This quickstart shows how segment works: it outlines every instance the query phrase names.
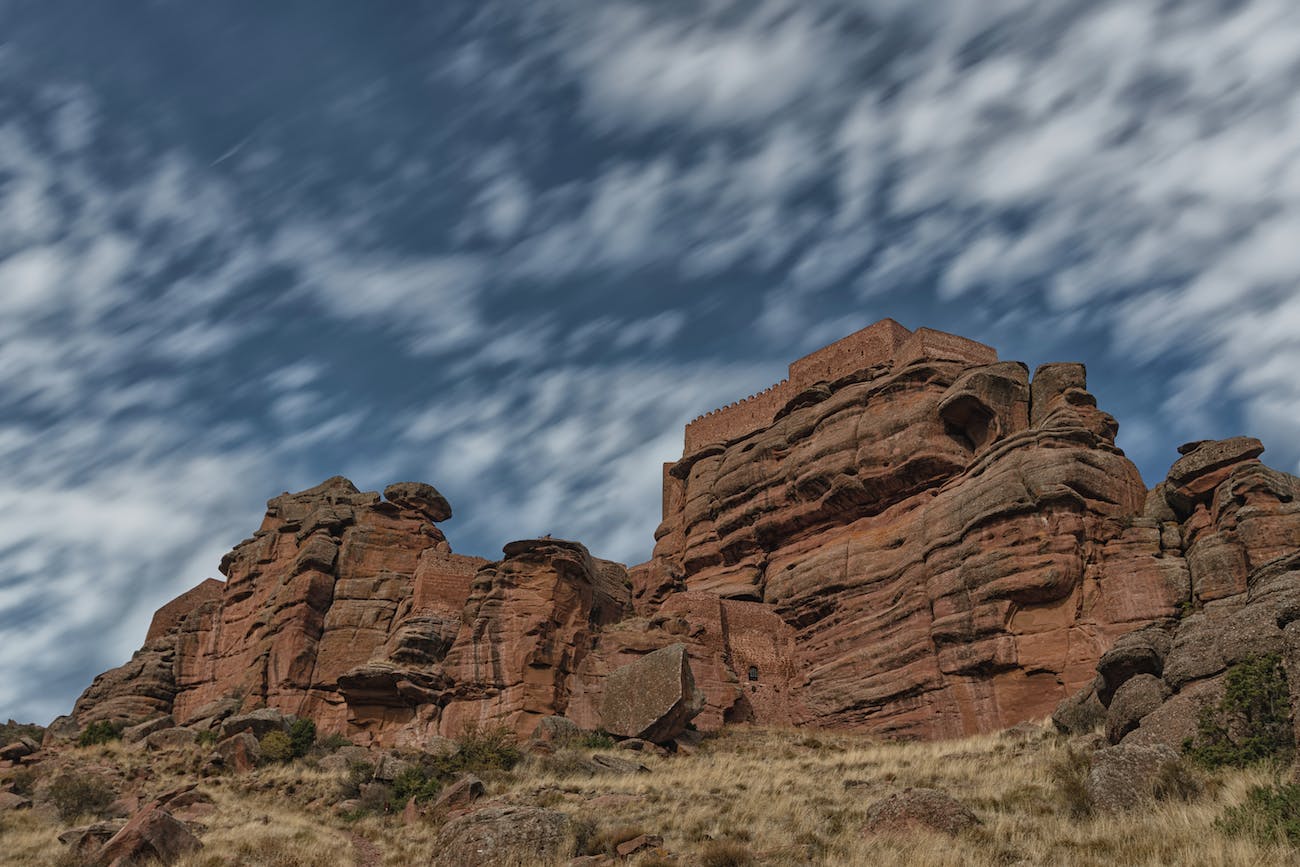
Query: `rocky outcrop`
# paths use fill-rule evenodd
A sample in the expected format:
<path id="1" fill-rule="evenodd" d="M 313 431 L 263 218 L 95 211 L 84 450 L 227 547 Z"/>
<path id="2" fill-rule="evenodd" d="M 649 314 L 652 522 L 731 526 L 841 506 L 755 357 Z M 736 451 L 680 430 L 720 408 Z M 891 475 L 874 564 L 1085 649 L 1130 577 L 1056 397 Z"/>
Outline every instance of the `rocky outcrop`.
<path id="1" fill-rule="evenodd" d="M 1300 479 L 1271 469 L 1259 462 L 1263 449 L 1258 440 L 1239 436 L 1228 440 L 1190 443 L 1179 450 L 1182 455 L 1148 500 L 1146 511 L 1162 518 L 1162 534 L 1175 539 L 1188 575 L 1188 594 L 1178 615 L 1123 637 L 1098 662 L 1096 680 L 1083 691 L 1092 691 L 1106 710 L 1106 733 L 1110 743 L 1181 748 L 1185 740 L 1196 737 L 1201 708 L 1217 704 L 1222 695 L 1226 672 L 1236 664 L 1271 656 L 1280 658 L 1290 684 L 1300 684 Z M 1300 720 L 1300 691 L 1292 686 L 1292 719 Z"/>
<path id="2" fill-rule="evenodd" d="M 658 531 L 653 568 L 632 572 L 647 581 L 637 594 L 651 599 L 674 581 L 694 591 L 763 604 L 793 630 L 792 653 L 781 662 L 801 675 L 793 690 L 809 723 L 934 738 L 995 729 L 1050 713 L 1056 703 L 1092 678 L 1096 660 L 1125 631 L 1176 614 L 1187 593 L 1187 569 L 1180 556 L 1163 557 L 1166 541 L 1157 521 L 1141 518 L 1148 494 L 1135 468 L 1113 444 L 1117 426 L 1086 391 L 1082 364 L 1043 365 L 1032 378 L 1022 364 L 996 361 L 990 349 L 967 341 L 926 339 L 930 351 L 908 350 L 862 359 L 871 363 L 807 385 L 775 412 L 769 424 L 697 448 L 665 471 L 665 519 Z M 756 704 L 754 719 L 770 721 Z"/>
<path id="3" fill-rule="evenodd" d="M 1083 690 L 1057 717 L 1068 727 L 1086 728 L 1103 715 L 1111 739 L 1172 737 L 1191 707 L 1210 699 L 1226 666 L 1255 652 L 1288 652 L 1297 550 L 1297 479 L 1262 465 L 1260 442 L 1247 438 L 1188 444 L 1164 481 L 1150 491 L 1114 441 L 1118 426 L 1088 392 L 1083 364 L 1046 364 L 1033 372 L 974 341 L 886 320 L 793 363 L 782 383 L 688 424 L 682 458 L 663 467 L 663 516 L 651 561 L 631 567 L 597 558 L 576 542 L 546 538 L 511 542 L 496 562 L 454 554 L 437 525 L 452 509 L 434 487 L 410 481 L 363 493 L 342 477 L 270 501 L 261 528 L 222 560 L 226 582 L 207 582 L 159 610 L 144 646 L 129 663 L 96 679 L 74 708 L 75 724 L 102 719 L 137 722 L 170 715 L 177 724 L 211 730 L 229 716 L 262 708 L 315 720 L 319 730 L 382 746 L 431 744 L 477 725 L 505 724 L 524 738 L 547 716 L 563 716 L 587 731 L 622 726 L 616 693 L 629 694 L 629 678 L 617 673 L 670 647 L 703 698 L 694 726 L 709 731 L 731 722 L 851 728 L 895 736 L 933 738 L 993 730 L 1047 715 L 1063 699 Z"/>

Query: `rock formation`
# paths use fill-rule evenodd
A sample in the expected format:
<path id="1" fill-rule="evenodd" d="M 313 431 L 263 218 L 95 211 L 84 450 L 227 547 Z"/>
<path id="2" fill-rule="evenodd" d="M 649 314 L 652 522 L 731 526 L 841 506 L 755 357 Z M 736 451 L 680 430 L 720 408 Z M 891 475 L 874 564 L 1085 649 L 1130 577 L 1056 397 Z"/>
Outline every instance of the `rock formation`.
<path id="1" fill-rule="evenodd" d="M 1105 710 L 1107 739 L 1112 743 L 1180 748 L 1185 739 L 1195 737 L 1201 708 L 1216 704 L 1223 695 L 1225 675 L 1232 665 L 1271 656 L 1279 657 L 1291 688 L 1291 719 L 1300 721 L 1300 479 L 1268 468 L 1258 460 L 1264 449 L 1258 440 L 1239 436 L 1225 441 L 1191 443 L 1181 448 L 1182 455 L 1149 499 L 1143 520 L 1157 525 L 1162 536 L 1175 540 L 1188 576 L 1188 592 L 1178 615 L 1124 636 L 1099 660 L 1096 679 L 1057 714 L 1058 726 L 1072 728 L 1070 707 L 1094 702 Z"/>
<path id="2" fill-rule="evenodd" d="M 588 729 L 609 727 L 619 702 L 605 702 L 607 683 L 624 690 L 625 667 L 676 644 L 678 699 L 689 676 L 703 698 L 693 725 L 710 730 L 731 721 L 839 727 L 924 739 L 993 730 L 1041 716 L 1103 672 L 1087 701 L 1113 709 L 1123 737 L 1258 643 L 1273 648 L 1288 639 L 1286 605 L 1300 538 L 1294 501 L 1298 480 L 1262 466 L 1254 439 L 1194 444 L 1152 492 L 1114 442 L 1117 422 L 1095 405 L 1081 364 L 1046 364 L 1034 372 L 971 340 L 885 320 L 791 364 L 788 380 L 688 424 L 682 458 L 664 467 L 663 515 L 651 561 L 630 568 L 594 557 L 579 543 L 543 538 L 510 543 L 498 562 L 454 554 L 438 527 L 452 509 L 432 486 L 406 482 L 364 494 L 343 478 L 271 500 L 261 529 L 222 560 L 225 583 L 209 581 L 160 609 L 142 649 L 127 665 L 98 677 L 73 709 L 76 723 L 172 716 L 178 725 L 262 706 L 314 719 L 320 728 L 367 743 L 417 745 L 480 723 L 503 722 L 525 736 L 546 716 L 561 715 Z M 1119 638 L 1163 635 L 1130 652 Z"/>

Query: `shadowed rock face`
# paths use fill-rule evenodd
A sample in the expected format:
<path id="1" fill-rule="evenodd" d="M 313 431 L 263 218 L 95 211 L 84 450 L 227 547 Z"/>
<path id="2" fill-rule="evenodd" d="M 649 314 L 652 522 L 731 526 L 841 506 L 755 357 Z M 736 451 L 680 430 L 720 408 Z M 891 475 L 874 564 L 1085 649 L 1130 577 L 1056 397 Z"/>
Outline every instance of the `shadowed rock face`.
<path id="1" fill-rule="evenodd" d="M 1114 442 L 1117 423 L 1094 404 L 1082 364 L 1046 364 L 1033 373 L 973 341 L 885 321 L 792 364 L 789 380 L 687 426 L 687 453 L 664 469 L 664 515 L 651 561 L 631 568 L 596 558 L 577 542 L 546 538 L 509 543 L 498 562 L 455 555 L 436 524 L 452 510 L 432 486 L 400 482 L 379 493 L 359 491 L 342 477 L 270 501 L 261 529 L 222 560 L 227 582 L 207 582 L 159 611 L 144 648 L 127 665 L 99 677 L 76 704 L 75 720 L 151 718 L 171 713 L 181 725 L 221 700 L 315 718 L 322 732 L 342 732 L 361 742 L 418 744 L 478 724 L 504 723 L 525 736 L 546 716 L 561 715 L 588 729 L 607 727 L 615 715 L 606 688 L 626 689 L 624 670 L 670 647 L 704 699 L 694 725 L 705 731 L 732 721 L 853 728 L 900 736 L 932 738 L 993 730 L 1041 716 L 1102 672 L 1093 704 L 1119 704 L 1109 730 L 1131 738 L 1247 650 L 1286 641 L 1291 563 L 1300 547 L 1293 478 L 1263 466 L 1259 441 L 1246 438 L 1188 445 L 1167 479 L 1150 492 Z M 1189 606 L 1204 610 L 1168 629 Z"/>

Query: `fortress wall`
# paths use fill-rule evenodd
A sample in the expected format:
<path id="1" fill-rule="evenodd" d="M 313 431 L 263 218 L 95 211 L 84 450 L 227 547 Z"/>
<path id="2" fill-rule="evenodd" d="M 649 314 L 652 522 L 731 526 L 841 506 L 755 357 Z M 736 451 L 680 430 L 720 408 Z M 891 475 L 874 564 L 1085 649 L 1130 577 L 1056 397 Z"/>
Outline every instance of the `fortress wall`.
<path id="1" fill-rule="evenodd" d="M 709 443 L 724 442 L 742 437 L 771 423 L 774 416 L 797 392 L 788 379 L 783 381 L 762 392 L 705 415 L 688 424 L 685 431 L 685 454 L 691 454 Z"/>
<path id="2" fill-rule="evenodd" d="M 817 382 L 829 382 L 859 370 L 876 365 L 890 363 L 898 350 L 913 334 L 892 319 L 884 319 L 802 358 L 790 364 L 790 381 L 797 384 L 799 391 Z"/>
<path id="3" fill-rule="evenodd" d="M 411 603 L 412 612 L 443 612 L 459 614 L 468 598 L 471 584 L 480 567 L 490 562 L 485 559 L 426 549 L 421 555 L 414 577 L 414 585 Z"/>
<path id="4" fill-rule="evenodd" d="M 891 363 L 897 368 L 921 359 L 946 360 L 982 365 L 996 363 L 999 357 L 994 349 L 978 342 L 925 327 L 912 332 L 892 319 L 884 319 L 808 355 L 789 365 L 789 378 L 762 392 L 697 418 L 686 426 L 684 455 L 691 454 L 708 444 L 736 440 L 770 424 L 776 413 L 791 399 L 807 387 L 819 382 L 830 382 L 869 367 Z"/>
<path id="5" fill-rule="evenodd" d="M 998 362 L 998 355 L 995 349 L 979 342 L 945 332 L 920 327 L 899 349 L 894 360 L 895 366 L 900 368 L 915 361 L 925 359 L 955 361 L 981 365 L 992 364 Z"/>

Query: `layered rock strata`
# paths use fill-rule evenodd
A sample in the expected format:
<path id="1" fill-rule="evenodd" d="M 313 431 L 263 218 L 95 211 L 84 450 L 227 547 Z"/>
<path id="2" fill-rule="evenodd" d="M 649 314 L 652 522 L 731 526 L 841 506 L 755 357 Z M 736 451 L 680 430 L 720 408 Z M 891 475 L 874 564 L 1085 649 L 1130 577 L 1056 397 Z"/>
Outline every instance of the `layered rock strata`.
<path id="1" fill-rule="evenodd" d="M 617 671 L 674 644 L 703 700 L 693 724 L 707 730 L 735 721 L 851 728 L 898 736 L 933 738 L 993 730 L 1047 714 L 1060 700 L 1091 683 L 1122 635 L 1160 631 L 1171 646 L 1221 641 L 1224 622 L 1287 582 L 1300 539 L 1293 527 L 1295 479 L 1260 465 L 1257 440 L 1194 444 L 1152 492 L 1115 444 L 1116 421 L 1096 406 L 1080 364 L 1048 364 L 1034 372 L 971 340 L 885 320 L 792 364 L 788 380 L 689 424 L 683 457 L 664 467 L 663 515 L 651 561 L 630 568 L 594 557 L 579 543 L 543 538 L 510 543 L 496 562 L 454 554 L 436 524 L 452 514 L 446 500 L 427 484 L 403 483 L 365 494 L 342 478 L 271 500 L 261 529 L 221 563 L 226 582 L 208 582 L 160 610 L 143 649 L 128 665 L 99 677 L 74 708 L 77 722 L 170 715 L 179 723 L 211 717 L 214 707 L 275 708 L 364 742 L 415 746 L 479 723 L 504 722 L 526 736 L 544 716 L 561 715 L 588 729 L 607 727 L 606 684 Z M 1187 686 L 1214 676 L 1216 662 L 1137 666 L 1110 677 L 1090 701 L 1126 707 L 1139 723 Z M 1212 660 L 1233 659 L 1234 649 L 1215 648 Z"/>

